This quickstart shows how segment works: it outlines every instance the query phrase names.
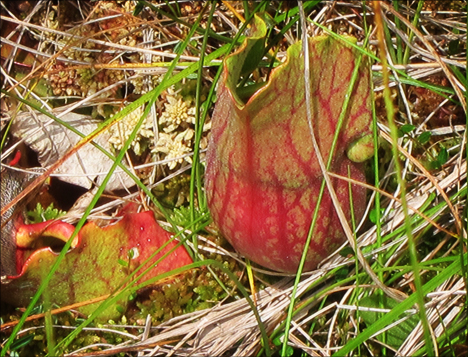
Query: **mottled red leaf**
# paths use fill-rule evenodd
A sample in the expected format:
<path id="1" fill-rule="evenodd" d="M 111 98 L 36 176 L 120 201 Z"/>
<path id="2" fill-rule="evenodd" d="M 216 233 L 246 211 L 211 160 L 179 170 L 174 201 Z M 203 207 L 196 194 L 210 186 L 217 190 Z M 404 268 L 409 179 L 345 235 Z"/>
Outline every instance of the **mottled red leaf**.
<path id="1" fill-rule="evenodd" d="M 306 116 L 304 77 L 304 62 L 300 42 L 289 47 L 287 61 L 274 69 L 266 85 L 256 92 L 244 104 L 236 92 L 236 85 L 251 51 L 266 34 L 265 25 L 257 18 L 251 30 L 251 35 L 237 51 L 225 60 L 224 74 L 218 88 L 218 97 L 212 121 L 212 137 L 207 155 L 206 190 L 210 210 L 214 221 L 225 236 L 239 252 L 258 264 L 278 271 L 295 272 L 302 254 L 322 181 L 322 174 L 313 148 Z M 332 37 L 320 36 L 309 40 L 313 124 L 321 152 L 326 162 L 329 156 L 339 117 L 359 52 L 350 46 Z M 367 61 L 362 61 L 344 124 L 339 136 L 330 171 L 360 181 L 365 181 L 363 164 L 349 160 L 362 161 L 372 155 L 373 141 L 364 140 L 365 155 L 360 155 L 356 143 L 371 134 L 371 95 L 370 72 Z M 345 237 L 327 189 L 320 205 L 319 217 L 308 253 L 305 269 L 311 270 L 344 242 Z M 346 215 L 350 217 L 349 183 L 334 178 L 333 184 Z M 355 184 L 352 188 L 355 217 L 361 219 L 366 203 L 366 190 Z M 350 159 L 346 154 L 350 147 Z M 346 39 L 356 42 L 352 37 Z"/>
<path id="2" fill-rule="evenodd" d="M 93 223 L 86 224 L 80 231 L 72 249 L 68 252 L 55 273 L 46 291 L 51 302 L 63 306 L 92 299 L 112 292 L 119 287 L 127 276 L 162 245 L 170 240 L 170 234 L 161 228 L 157 223 L 152 212 L 126 213 L 119 222 L 101 228 Z M 47 247 L 35 251 L 27 258 L 17 276 L 10 276 L 11 282 L 1 285 L 1 295 L 3 300 L 16 306 L 26 306 L 44 278 L 49 272 L 58 254 Z M 146 274 L 142 281 L 193 262 L 184 247 L 178 247 Z M 17 241 L 20 246 L 18 251 L 32 246 L 38 235 L 34 233 L 38 228 L 44 235 L 44 224 L 42 226 L 28 225 L 19 227 Z M 75 227 L 62 222 L 56 222 L 47 228 L 46 234 L 66 241 Z M 175 246 L 177 242 L 171 242 L 146 265 L 144 269 L 155 263 L 163 255 Z M 106 320 L 121 315 L 113 305 L 99 317 Z M 80 308 L 81 312 L 88 314 L 95 310 L 96 304 Z M 122 307 L 127 306 L 127 299 L 123 298 L 118 304 Z M 132 249 L 135 257 L 130 259 L 128 253 Z M 127 268 L 123 262 L 130 262 Z M 26 240 L 26 236 L 34 238 Z"/>

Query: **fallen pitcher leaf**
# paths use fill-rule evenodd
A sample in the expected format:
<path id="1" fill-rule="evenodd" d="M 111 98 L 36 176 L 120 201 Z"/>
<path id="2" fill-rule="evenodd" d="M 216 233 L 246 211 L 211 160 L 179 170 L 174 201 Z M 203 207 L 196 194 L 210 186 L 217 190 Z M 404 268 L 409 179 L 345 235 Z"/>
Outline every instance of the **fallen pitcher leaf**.
<path id="1" fill-rule="evenodd" d="M 171 234 L 160 227 L 151 211 L 137 213 L 125 213 L 117 223 L 101 228 L 93 223 L 88 223 L 81 229 L 52 278 L 45 293 L 51 302 L 61 306 L 85 301 L 114 292 L 122 284 L 126 277 L 138 267 L 160 247 L 171 240 Z M 17 276 L 8 276 L 9 282 L 1 285 L 1 300 L 16 306 L 27 306 L 42 281 L 48 274 L 58 255 L 50 247 L 36 248 L 35 243 L 39 242 L 39 237 L 49 236 L 62 241 L 67 241 L 75 227 L 61 221 L 55 222 L 50 221 L 34 225 L 19 225 L 17 229 Z M 147 280 L 160 274 L 190 264 L 192 260 L 184 247 L 180 246 L 154 266 L 139 282 Z M 106 310 L 99 316 L 100 320 L 114 319 L 119 317 L 123 308 L 127 307 L 128 295 Z M 178 242 L 172 241 L 138 272 L 143 271 L 176 246 Z M 78 308 L 81 313 L 88 314 L 92 313 L 99 303 Z"/>

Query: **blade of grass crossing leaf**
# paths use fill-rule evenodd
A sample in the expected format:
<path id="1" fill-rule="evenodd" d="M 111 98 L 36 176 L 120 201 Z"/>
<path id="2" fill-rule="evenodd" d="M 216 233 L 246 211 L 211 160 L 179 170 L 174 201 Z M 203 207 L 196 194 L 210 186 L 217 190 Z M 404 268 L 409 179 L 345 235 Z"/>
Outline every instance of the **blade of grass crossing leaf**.
<path id="1" fill-rule="evenodd" d="M 285 338 L 282 347 L 282 355 L 286 354 L 289 331 L 297 289 L 306 259 L 307 253 L 312 237 L 313 231 L 317 222 L 320 204 L 327 185 L 329 190 L 333 190 L 324 172 L 322 181 L 314 213 L 302 256 L 296 276 L 295 282 L 288 311 L 285 328 Z M 308 49 L 308 40 L 306 30 L 306 18 L 302 7 L 302 3 L 298 2 L 299 6 L 303 36 L 302 38 L 303 44 L 305 87 L 307 117 L 309 124 L 309 128 L 314 148 L 318 152 L 318 147 L 315 136 L 313 127 L 311 121 L 312 116 L 311 111 L 311 102 L 310 85 L 308 85 L 308 79 L 310 75 Z M 362 54 L 355 60 L 355 65 L 348 88 L 346 92 L 334 136 L 327 163 L 324 169 L 328 172 L 333 159 L 333 154 L 335 150 L 339 133 L 343 124 L 351 97 L 352 92 L 357 79 L 362 58 Z"/>
<path id="2" fill-rule="evenodd" d="M 84 224 L 88 215 L 97 202 L 105 187 L 110 178 L 110 176 L 113 171 L 114 167 L 113 167 L 103 181 L 102 185 L 98 190 L 92 201 L 85 211 L 84 215 L 79 221 L 75 229 L 70 238 L 63 247 L 49 273 L 45 278 L 32 299 L 22 316 L 19 323 L 15 327 L 1 352 L 2 356 L 6 355 L 7 351 L 23 324 L 26 318 L 30 313 L 48 285 L 53 275 L 69 249 L 75 237 Z M 119 163 L 123 156 L 124 152 L 121 152 Z"/>
<path id="3" fill-rule="evenodd" d="M 162 91 L 166 88 L 173 84 L 165 83 L 170 80 L 172 73 L 176 66 L 178 62 L 180 57 L 187 46 L 202 18 L 204 13 L 203 9 L 199 15 L 194 25 L 191 29 L 182 43 L 180 51 L 172 62 L 160 85 L 156 89 L 153 94 L 150 98 L 147 104 L 143 114 L 140 119 L 138 123 L 132 132 L 127 141 L 121 151 L 127 151 L 129 147 L 134 140 L 139 130 L 145 119 L 148 115 L 152 107 Z M 172 221 L 169 215 L 166 215 L 166 218 L 176 232 L 182 235 L 184 234 L 178 231 L 177 227 Z M 159 201 L 155 200 L 154 202 L 159 208 L 163 208 Z M 202 66 L 203 61 L 198 65 Z M 165 212 L 164 208 L 162 212 Z M 120 162 L 121 160 L 116 161 Z"/>
<path id="4" fill-rule="evenodd" d="M 83 329 L 87 326 L 103 311 L 114 304 L 123 297 L 124 293 L 128 291 L 130 287 L 128 285 L 124 290 L 117 291 L 112 294 L 96 308 L 90 316 L 83 322 L 71 333 L 62 340 L 57 346 L 57 352 L 63 353 L 64 350 Z M 193 268 L 197 268 L 203 265 L 205 261 L 199 261 L 180 268 L 175 269 L 169 272 L 164 273 L 157 276 L 144 282 L 136 287 L 132 287 L 131 291 L 135 292 L 139 289 L 148 285 L 182 273 Z"/>
<path id="5" fill-rule="evenodd" d="M 104 191 L 107 184 L 118 165 L 123 159 L 125 154 L 130 146 L 140 128 L 149 112 L 151 106 L 157 98 L 156 94 L 153 99 L 149 103 L 139 121 L 121 150 L 117 156 L 113 164 L 108 173 L 104 179 L 102 185 L 98 189 L 90 204 L 86 209 L 75 230 L 67 245 L 73 241 L 73 239 L 84 224 L 87 218 L 91 211 L 97 203 L 98 200 Z M 65 348 L 71 341 L 71 339 L 64 338 L 57 346 L 58 347 L 63 344 L 62 348 Z M 59 260 L 57 258 L 56 265 L 55 263 L 51 270 L 50 277 L 56 271 Z M 62 259 L 65 255 L 68 249 L 64 248 L 60 254 Z M 78 329 L 73 332 L 76 332 L 80 328 L 76 328 Z"/>
<path id="6" fill-rule="evenodd" d="M 303 252 L 296 275 L 287 313 L 283 343 L 282 344 L 281 355 L 286 357 L 288 349 L 289 333 L 295 302 L 298 286 L 305 262 L 305 259 L 311 239 L 318 217 L 319 208 L 323 195 L 325 187 L 325 182 L 323 179 L 321 185 L 317 202 Z M 305 92 L 307 117 L 312 138 L 314 139 L 314 130 L 311 123 L 310 102 L 310 88 L 309 81 L 310 75 L 309 62 L 308 41 L 306 19 L 303 7 L 301 2 L 298 2 L 302 32 L 302 44 L 304 60 Z"/>
<path id="7" fill-rule="evenodd" d="M 66 243 L 57 258 L 49 273 L 42 283 L 39 287 L 31 302 L 22 316 L 19 323 L 15 328 L 2 351 L 2 356 L 7 352 L 9 345 L 12 341 L 12 337 L 16 336 L 17 332 L 23 325 L 24 321 L 39 299 L 39 297 L 43 294 L 58 266 L 65 256 L 78 232 L 83 226 L 89 214 L 96 204 L 103 192 L 113 172 L 117 166 L 117 163 L 121 161 L 130 144 L 128 141 L 117 157 L 113 165 L 104 179 L 101 186 L 98 189 L 90 204 L 86 209 L 82 217 L 77 224 L 75 229 L 70 238 Z M 144 121 L 140 119 L 140 125 Z"/>
<path id="8" fill-rule="evenodd" d="M 327 166 L 327 170 L 329 170 L 331 166 L 333 159 L 333 154 L 337 145 L 340 132 L 346 117 L 349 104 L 352 97 L 352 93 L 359 73 L 359 69 L 363 58 L 361 53 L 360 53 L 354 64 L 355 66 L 346 92 L 345 97 L 338 121 L 331 148 L 331 153 L 328 159 Z M 369 33 L 365 40 L 363 46 L 366 47 L 369 39 Z"/>
<path id="9" fill-rule="evenodd" d="M 53 326 L 53 319 L 51 313 L 52 308 L 50 300 L 47 296 L 48 294 L 46 293 L 44 294 L 45 298 L 44 306 L 45 310 L 45 318 L 44 320 L 46 336 L 48 354 L 53 355 L 55 355 L 55 342 Z"/>

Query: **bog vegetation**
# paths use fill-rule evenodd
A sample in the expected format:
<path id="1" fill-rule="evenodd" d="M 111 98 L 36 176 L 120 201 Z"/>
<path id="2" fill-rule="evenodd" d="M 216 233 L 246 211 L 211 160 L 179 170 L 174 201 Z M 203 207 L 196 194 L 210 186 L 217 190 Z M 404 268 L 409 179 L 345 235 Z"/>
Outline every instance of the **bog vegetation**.
<path id="1" fill-rule="evenodd" d="M 467 216 L 466 1 L 158 1 L 154 0 L 40 1 L 1 1 L 1 70 L 2 76 L 1 163 L 7 170 L 19 169 L 34 176 L 26 187 L 26 223 L 42 224 L 56 218 L 66 223 L 66 237 L 57 229 L 22 250 L 32 251 L 51 246 L 55 253 L 48 266 L 37 257 L 37 277 L 26 302 L 17 307 L 29 274 L 2 280 L 2 290 L 10 286 L 9 303 L 1 302 L 1 355 L 20 356 L 41 355 L 244 356 L 299 356 L 362 355 L 403 356 L 464 355 L 468 352 L 467 315 Z M 263 92 L 275 80 L 287 82 L 271 105 L 288 95 L 303 102 L 300 131 L 286 146 L 275 119 L 284 108 L 266 110 L 261 120 L 273 121 L 250 137 L 243 126 L 232 125 L 241 105 Z M 299 186 L 301 172 L 296 167 L 320 147 L 324 165 L 314 161 L 313 189 L 289 201 L 286 195 L 271 201 L 261 199 L 265 189 L 249 185 L 265 166 L 268 178 Z M 53 288 L 74 275 L 61 276 L 79 247 L 87 264 L 76 263 L 70 270 L 96 276 L 118 270 L 107 285 L 89 298 L 54 300 Z M 258 216 L 266 222 L 284 222 L 277 226 L 313 243 L 308 252 L 296 247 L 293 267 L 278 267 L 280 243 L 267 240 L 278 232 L 264 233 L 264 225 L 244 221 L 241 203 L 254 198 L 248 217 Z M 300 43 L 330 38 L 355 56 L 352 61 L 342 53 L 319 64 L 320 52 L 313 47 L 309 53 Z M 364 82 L 366 121 L 356 130 L 347 125 L 357 107 L 353 89 Z M 342 239 L 314 258 L 314 264 L 305 264 L 325 241 L 314 247 L 319 233 L 332 224 Z M 134 241 L 141 227 L 155 229 L 162 225 L 164 242 L 154 246 Z M 113 241 L 116 230 L 126 244 L 104 264 L 102 252 L 113 251 L 110 244 L 93 245 L 93 236 Z M 245 148 L 257 141 L 267 143 L 266 155 L 257 157 Z M 256 39 L 243 64 L 223 60 L 241 57 L 247 39 Z M 240 244 L 255 236 L 267 241 L 258 260 L 258 246 Z M 313 122 L 318 112 L 332 114 L 338 124 L 328 129 L 329 120 Z M 288 50 L 300 67 L 285 77 Z M 205 171 L 209 163 L 216 165 L 215 180 L 205 186 Z M 309 73 L 321 75 L 321 82 L 306 86 Z M 225 79 L 236 98 L 226 105 Z M 314 214 L 315 199 L 323 201 L 327 211 Z M 216 162 L 207 150 L 214 143 L 221 152 Z M 220 134 L 220 112 L 230 130 Z M 363 161 L 350 169 L 336 162 Z M 10 204 L 18 195 L 2 190 L 3 194 Z M 344 67 L 356 59 L 365 71 L 358 74 L 359 65 Z M 89 292 L 85 279 L 73 283 Z M 334 102 L 332 87 L 345 99 Z M 167 243 L 167 256 L 157 249 Z M 317 230 L 309 229 L 315 214 Z M 76 245 L 79 239 L 95 249 Z M 289 82 L 301 86 L 294 94 Z M 168 265 L 161 271 L 147 267 Z M 186 252 L 174 259 L 177 248 Z M 37 187 L 41 195 L 27 194 Z M 223 197 L 222 206 L 211 201 Z M 241 232 L 241 243 L 232 237 Z M 282 208 L 274 212 L 271 202 Z M 298 214 L 300 204 L 308 207 Z M 330 192 L 340 187 L 336 197 Z"/>

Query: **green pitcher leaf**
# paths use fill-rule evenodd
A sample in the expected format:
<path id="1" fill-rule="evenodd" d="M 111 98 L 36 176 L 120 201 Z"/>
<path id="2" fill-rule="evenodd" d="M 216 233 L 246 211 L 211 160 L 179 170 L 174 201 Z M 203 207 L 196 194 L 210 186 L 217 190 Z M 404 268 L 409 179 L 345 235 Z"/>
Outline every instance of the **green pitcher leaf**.
<path id="1" fill-rule="evenodd" d="M 236 86 L 251 50 L 264 34 L 264 26 L 256 25 L 256 29 L 238 50 L 225 59 L 223 76 L 218 88 L 218 98 L 212 120 L 212 136 L 207 155 L 207 167 L 205 179 L 207 198 L 212 217 L 224 235 L 238 251 L 254 262 L 277 271 L 296 272 L 311 222 L 322 180 L 322 174 L 313 148 L 306 116 L 304 85 L 304 61 L 300 42 L 288 48 L 286 61 L 273 70 L 268 81 L 244 103 L 237 95 Z M 324 35 L 309 40 L 313 125 L 325 163 L 331 153 L 332 142 L 350 81 L 357 62 L 358 52 L 343 42 Z M 348 149 L 360 139 L 371 134 L 371 88 L 369 62 L 362 61 L 347 112 L 346 120 L 340 132 L 330 171 L 364 183 L 364 164 L 351 161 L 347 155 Z M 345 236 L 330 197 L 326 192 L 320 206 L 319 217 L 308 253 L 305 269 L 311 270 L 344 242 Z M 333 184 L 345 214 L 350 218 L 349 183 L 343 180 L 333 179 Z M 366 203 L 366 190 L 358 185 L 352 185 L 352 196 L 356 219 L 361 219 Z M 373 151 L 373 140 L 365 144 L 367 152 Z M 357 42 L 354 38 L 348 37 L 348 41 Z"/>
<path id="2" fill-rule="evenodd" d="M 416 326 L 419 320 L 418 315 L 412 315 L 411 317 L 394 326 L 386 332 L 386 343 L 398 350 L 399 348 Z M 365 297 L 360 303 L 360 307 L 378 308 L 393 309 L 398 303 L 394 300 L 386 296 L 380 297 L 376 295 Z M 360 315 L 368 326 L 372 325 L 383 313 L 375 311 L 360 311 Z M 381 341 L 383 341 L 383 335 L 381 334 L 375 337 Z M 380 301 L 381 297 L 383 301 Z"/>

